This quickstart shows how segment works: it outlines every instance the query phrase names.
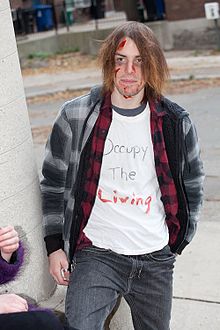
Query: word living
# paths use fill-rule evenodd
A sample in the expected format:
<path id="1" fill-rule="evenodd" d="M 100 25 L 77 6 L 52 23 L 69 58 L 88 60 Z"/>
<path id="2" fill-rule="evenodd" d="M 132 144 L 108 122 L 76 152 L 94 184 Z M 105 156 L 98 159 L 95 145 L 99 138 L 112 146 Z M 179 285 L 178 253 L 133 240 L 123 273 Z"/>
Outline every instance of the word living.
<path id="1" fill-rule="evenodd" d="M 146 213 L 147 215 L 150 211 L 151 204 L 152 198 L 153 197 L 149 196 L 146 198 L 139 197 L 137 196 L 133 193 L 132 196 L 120 196 L 115 189 L 114 191 L 113 189 L 113 193 L 107 195 L 106 193 L 104 196 L 103 190 L 100 188 L 99 187 L 97 194 L 98 197 L 101 202 L 105 203 L 109 203 L 131 205 L 135 206 L 142 205 L 146 206 L 145 214 Z"/>

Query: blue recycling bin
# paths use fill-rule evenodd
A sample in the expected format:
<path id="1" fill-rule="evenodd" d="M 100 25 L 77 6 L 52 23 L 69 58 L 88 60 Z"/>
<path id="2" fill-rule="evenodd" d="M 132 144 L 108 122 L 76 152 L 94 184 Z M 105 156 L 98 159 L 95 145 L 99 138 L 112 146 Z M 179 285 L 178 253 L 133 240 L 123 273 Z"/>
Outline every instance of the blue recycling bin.
<path id="1" fill-rule="evenodd" d="M 159 19 L 163 19 L 165 14 L 165 10 L 164 1 L 162 0 L 156 0 L 156 4 L 157 18 Z"/>
<path id="2" fill-rule="evenodd" d="M 35 8 L 36 20 L 37 30 L 38 32 L 45 31 L 52 29 L 53 29 L 54 25 L 53 16 L 52 6 L 50 5 L 37 5 L 33 8 Z"/>

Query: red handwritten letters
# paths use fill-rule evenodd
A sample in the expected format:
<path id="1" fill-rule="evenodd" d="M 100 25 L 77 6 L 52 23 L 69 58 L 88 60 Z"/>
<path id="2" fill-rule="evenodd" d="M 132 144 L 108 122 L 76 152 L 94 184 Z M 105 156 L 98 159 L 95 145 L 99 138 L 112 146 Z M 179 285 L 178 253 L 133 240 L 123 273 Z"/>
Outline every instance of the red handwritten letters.
<path id="1" fill-rule="evenodd" d="M 112 194 L 104 194 L 102 189 L 100 188 L 98 188 L 98 190 L 97 195 L 100 201 L 104 203 L 111 203 L 118 204 L 122 205 L 123 204 L 136 206 L 141 205 L 147 206 L 146 207 L 145 213 L 148 214 L 150 211 L 151 204 L 152 198 L 153 197 L 149 196 L 146 198 L 136 196 L 133 192 L 132 196 L 120 196 L 115 189 Z"/>

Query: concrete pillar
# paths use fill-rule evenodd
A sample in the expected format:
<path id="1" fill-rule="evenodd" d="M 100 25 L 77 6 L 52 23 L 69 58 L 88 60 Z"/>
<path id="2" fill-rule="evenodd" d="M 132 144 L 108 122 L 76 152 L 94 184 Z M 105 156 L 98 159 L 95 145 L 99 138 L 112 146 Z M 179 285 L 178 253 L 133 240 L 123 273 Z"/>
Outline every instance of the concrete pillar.
<path id="1" fill-rule="evenodd" d="M 20 236 L 28 250 L 24 267 L 20 273 L 20 276 L 13 282 L 0 288 L 1 292 L 10 291 L 10 292 L 23 293 L 39 301 L 47 298 L 55 290 L 55 285 L 48 273 L 48 268 L 47 261 L 43 239 L 41 222 L 42 220 L 39 186 L 37 168 L 35 162 L 31 132 L 18 56 L 10 9 L 9 0 L 1 0 L 0 3 L 0 188 L 0 225 L 5 226 L 11 224 L 18 227 L 20 231 Z"/>

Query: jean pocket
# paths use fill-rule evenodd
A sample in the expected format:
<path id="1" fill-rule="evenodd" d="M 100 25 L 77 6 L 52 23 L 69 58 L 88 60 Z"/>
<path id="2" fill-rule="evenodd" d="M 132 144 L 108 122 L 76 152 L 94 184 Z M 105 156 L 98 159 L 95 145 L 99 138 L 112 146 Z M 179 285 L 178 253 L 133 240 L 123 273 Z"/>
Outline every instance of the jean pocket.
<path id="1" fill-rule="evenodd" d="M 153 252 L 149 254 L 148 255 L 149 259 L 153 260 L 154 261 L 159 262 L 174 261 L 176 257 L 176 255 L 175 254 L 171 252 L 169 245 L 167 245 L 162 249 L 158 251 Z"/>

